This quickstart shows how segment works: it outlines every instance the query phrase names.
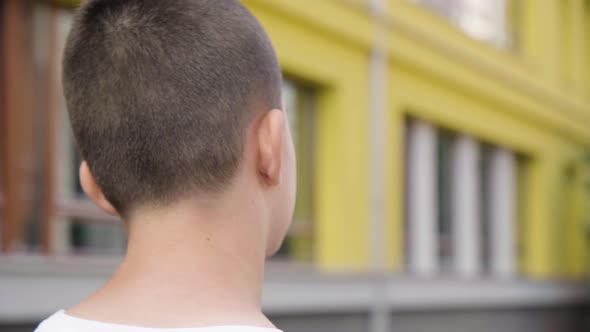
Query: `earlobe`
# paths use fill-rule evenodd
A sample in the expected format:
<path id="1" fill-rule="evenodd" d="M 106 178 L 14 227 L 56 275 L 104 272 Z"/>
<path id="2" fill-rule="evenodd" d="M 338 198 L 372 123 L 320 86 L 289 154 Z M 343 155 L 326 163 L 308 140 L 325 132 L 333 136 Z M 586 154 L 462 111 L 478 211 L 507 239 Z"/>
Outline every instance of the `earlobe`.
<path id="1" fill-rule="evenodd" d="M 97 184 L 90 170 L 86 161 L 83 161 L 80 167 L 79 174 L 80 178 L 80 182 L 83 190 L 90 199 L 100 208 L 109 214 L 117 216 L 118 214 L 116 210 L 112 205 L 106 198 Z"/>
<path id="2" fill-rule="evenodd" d="M 258 134 L 259 158 L 259 172 L 270 185 L 276 185 L 280 183 L 282 166 L 283 146 L 285 120 L 283 111 L 277 110 L 272 110 L 264 115 L 261 121 Z"/>

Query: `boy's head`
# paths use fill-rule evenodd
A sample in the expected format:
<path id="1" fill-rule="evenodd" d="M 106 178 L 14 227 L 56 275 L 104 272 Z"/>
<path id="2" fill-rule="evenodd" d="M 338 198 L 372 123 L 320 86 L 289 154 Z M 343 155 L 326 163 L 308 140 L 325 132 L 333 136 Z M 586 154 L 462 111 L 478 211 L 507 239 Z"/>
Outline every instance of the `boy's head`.
<path id="1" fill-rule="evenodd" d="M 68 40 L 64 56 L 63 85 L 73 130 L 80 151 L 89 168 L 82 167 L 82 183 L 89 182 L 83 178 L 89 174 L 101 192 L 93 198 L 102 197 L 105 205 L 111 205 L 121 216 L 128 217 L 143 206 L 162 207 L 196 195 L 210 195 L 220 193 L 231 185 L 245 159 L 247 144 L 253 145 L 255 172 L 245 172 L 252 176 L 257 176 L 262 189 L 273 195 L 273 205 L 287 211 L 273 215 L 275 219 L 291 219 L 294 191 L 294 175 L 292 143 L 281 109 L 281 74 L 273 48 L 266 34 L 255 18 L 237 0 L 89 0 L 80 9 Z"/>

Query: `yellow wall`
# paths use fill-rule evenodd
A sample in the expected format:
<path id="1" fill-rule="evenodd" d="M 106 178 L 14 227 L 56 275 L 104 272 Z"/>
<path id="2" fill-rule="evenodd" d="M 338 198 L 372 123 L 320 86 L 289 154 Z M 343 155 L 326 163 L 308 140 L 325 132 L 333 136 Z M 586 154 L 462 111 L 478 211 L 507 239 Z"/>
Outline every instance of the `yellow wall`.
<path id="1" fill-rule="evenodd" d="M 469 134 L 487 142 L 508 147 L 525 157 L 524 205 L 528 208 L 522 215 L 521 271 L 528 276 L 546 278 L 583 275 L 587 269 L 587 243 L 582 229 L 587 217 L 587 170 L 585 154 L 590 143 L 590 108 L 587 102 L 588 80 L 584 42 L 589 18 L 581 15 L 582 0 L 574 0 L 565 7 L 557 0 L 523 0 L 518 29 L 521 34 L 520 50 L 502 51 L 469 38 L 435 15 L 401 0 L 387 1 L 388 13 L 376 21 L 364 8 L 364 1 L 315 1 L 243 0 L 245 4 L 258 16 L 271 35 L 285 71 L 291 75 L 316 84 L 320 92 L 317 180 L 318 191 L 316 223 L 315 260 L 319 267 L 329 270 L 353 269 L 367 270 L 370 258 L 369 246 L 368 161 L 368 77 L 369 55 L 373 47 L 377 24 L 385 23 L 388 52 L 388 104 L 387 145 L 383 147 L 389 178 L 385 179 L 388 217 L 386 228 L 386 257 L 390 270 L 401 269 L 403 253 L 403 137 L 404 119 L 408 116 L 423 118 L 442 127 Z M 572 199 L 565 207 L 559 203 L 558 190 L 565 190 Z M 576 169 L 573 183 L 563 184 L 566 168 Z M 565 44 L 560 37 L 566 31 L 572 34 Z"/>

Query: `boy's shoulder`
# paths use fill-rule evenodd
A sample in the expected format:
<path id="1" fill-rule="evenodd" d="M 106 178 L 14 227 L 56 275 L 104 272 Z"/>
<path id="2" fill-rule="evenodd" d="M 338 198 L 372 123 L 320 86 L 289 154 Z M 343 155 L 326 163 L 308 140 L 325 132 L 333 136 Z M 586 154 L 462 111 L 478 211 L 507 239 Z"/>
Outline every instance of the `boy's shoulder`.
<path id="1" fill-rule="evenodd" d="M 205 328 L 180 328 L 170 329 L 148 328 L 122 325 L 106 323 L 82 319 L 67 315 L 64 310 L 60 310 L 42 322 L 34 332 L 102 332 L 106 331 L 113 332 L 281 332 L 280 330 L 268 328 L 264 328 L 241 326 L 224 326 Z"/>

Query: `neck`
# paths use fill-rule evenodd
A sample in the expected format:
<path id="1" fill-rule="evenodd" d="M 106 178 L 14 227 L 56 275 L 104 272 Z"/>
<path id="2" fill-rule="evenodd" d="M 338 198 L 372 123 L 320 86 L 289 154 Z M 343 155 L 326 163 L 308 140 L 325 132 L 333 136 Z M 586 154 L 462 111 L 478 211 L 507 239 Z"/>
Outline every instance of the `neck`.
<path id="1" fill-rule="evenodd" d="M 220 212 L 194 209 L 189 207 L 166 212 L 162 217 L 157 215 L 145 216 L 131 223 L 127 256 L 122 266 L 121 272 L 135 275 L 144 279 L 162 277 L 175 287 L 182 288 L 185 292 L 193 290 L 202 296 L 206 294 L 216 296 L 227 293 L 243 302 L 260 305 L 265 257 L 265 248 L 260 245 L 264 240 L 256 218 L 249 218 L 244 213 L 238 214 L 228 209 Z"/>
<path id="2" fill-rule="evenodd" d="M 100 302 L 101 297 L 127 308 L 134 308 L 135 316 L 127 310 L 124 323 L 171 327 L 190 327 L 201 325 L 227 324 L 269 326 L 268 322 L 261 313 L 261 299 L 264 264 L 266 256 L 265 235 L 261 221 L 260 208 L 255 201 L 236 198 L 235 202 L 224 200 L 223 206 L 215 206 L 219 203 L 184 202 L 166 210 L 154 210 L 136 214 L 129 222 L 129 238 L 127 255 L 113 278 L 94 298 Z M 164 313 L 165 319 L 153 316 L 154 313 Z M 247 208 L 242 201 L 247 201 Z"/>

